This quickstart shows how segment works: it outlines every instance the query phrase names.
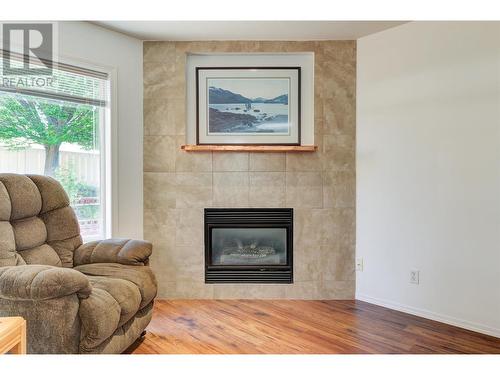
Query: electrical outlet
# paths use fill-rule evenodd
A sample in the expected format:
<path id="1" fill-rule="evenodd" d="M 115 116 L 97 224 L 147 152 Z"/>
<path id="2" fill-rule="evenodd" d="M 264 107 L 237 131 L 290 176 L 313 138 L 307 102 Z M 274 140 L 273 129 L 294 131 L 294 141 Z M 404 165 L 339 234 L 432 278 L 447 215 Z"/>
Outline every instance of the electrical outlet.
<path id="1" fill-rule="evenodd" d="M 417 270 L 411 270 L 410 273 L 410 283 L 417 284 L 419 284 L 419 271 Z"/>
<path id="2" fill-rule="evenodd" d="M 357 258 L 356 261 L 356 271 L 363 271 L 363 258 Z"/>

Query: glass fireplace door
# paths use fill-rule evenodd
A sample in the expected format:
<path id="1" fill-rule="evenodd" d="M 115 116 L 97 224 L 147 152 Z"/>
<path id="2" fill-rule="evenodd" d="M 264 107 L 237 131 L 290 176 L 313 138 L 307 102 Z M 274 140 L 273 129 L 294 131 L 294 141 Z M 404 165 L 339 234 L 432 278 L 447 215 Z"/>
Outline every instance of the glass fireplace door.
<path id="1" fill-rule="evenodd" d="M 287 265 L 287 229 L 278 227 L 274 228 L 250 227 L 231 227 L 217 228 L 211 228 L 211 263 L 215 266 L 250 266 L 273 265 Z"/>

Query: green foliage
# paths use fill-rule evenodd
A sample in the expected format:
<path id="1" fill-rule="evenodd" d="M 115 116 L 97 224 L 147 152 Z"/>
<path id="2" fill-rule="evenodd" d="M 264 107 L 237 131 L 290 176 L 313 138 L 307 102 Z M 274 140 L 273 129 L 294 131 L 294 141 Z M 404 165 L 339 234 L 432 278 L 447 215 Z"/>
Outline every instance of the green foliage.
<path id="1" fill-rule="evenodd" d="M 94 186 L 81 183 L 79 183 L 78 188 L 78 190 L 80 197 L 97 197 L 98 195 L 98 191 L 97 187 Z"/>
<path id="2" fill-rule="evenodd" d="M 81 198 L 92 197 L 98 197 L 98 189 L 94 186 L 88 185 L 77 181 L 73 166 L 71 165 L 67 168 L 59 167 L 55 173 L 55 177 L 61 184 L 69 196 L 70 203 L 74 208 L 78 218 L 82 220 L 91 219 L 98 219 L 100 216 L 100 205 L 94 205 L 92 204 L 75 206 Z"/>
<path id="3" fill-rule="evenodd" d="M 76 208 L 75 209 L 78 218 L 82 220 L 88 220 L 93 219 L 91 220 L 99 219 L 100 215 L 100 206 L 98 205 L 86 205 L 84 206 L 80 206 Z"/>
<path id="4" fill-rule="evenodd" d="M 80 198 L 79 192 L 81 183 L 78 182 L 75 174 L 71 165 L 69 168 L 65 168 L 61 167 L 58 168 L 55 174 L 55 178 L 59 181 L 68 195 L 70 200 L 70 203 L 73 204 Z"/>
<path id="5" fill-rule="evenodd" d="M 6 95 L 0 95 L 0 138 L 9 148 L 23 148 L 35 143 L 45 146 L 58 146 L 64 142 L 77 144 L 86 149 L 92 149 L 94 145 L 94 127 L 97 121 L 93 106 L 72 104 L 61 102 L 42 100 L 22 96 Z"/>

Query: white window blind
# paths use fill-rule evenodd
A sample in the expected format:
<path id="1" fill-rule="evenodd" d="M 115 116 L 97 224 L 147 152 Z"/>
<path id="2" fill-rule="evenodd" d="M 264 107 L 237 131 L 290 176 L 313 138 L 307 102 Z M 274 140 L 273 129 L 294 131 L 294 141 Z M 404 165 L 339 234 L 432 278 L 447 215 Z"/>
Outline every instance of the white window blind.
<path id="1" fill-rule="evenodd" d="M 5 58 L 9 58 L 11 67 L 16 68 L 23 68 L 23 55 L 0 50 L 0 96 L 2 93 L 19 94 L 50 99 L 61 100 L 81 104 L 85 104 L 102 107 L 107 106 L 108 95 L 107 91 L 108 87 L 108 74 L 106 73 L 62 63 L 54 63 L 51 77 L 47 75 L 41 76 L 34 75 L 29 71 L 25 69 L 25 74 L 13 75 L 5 75 L 3 69 L 3 62 Z M 35 66 L 43 66 L 37 59 L 30 59 L 30 65 Z"/>

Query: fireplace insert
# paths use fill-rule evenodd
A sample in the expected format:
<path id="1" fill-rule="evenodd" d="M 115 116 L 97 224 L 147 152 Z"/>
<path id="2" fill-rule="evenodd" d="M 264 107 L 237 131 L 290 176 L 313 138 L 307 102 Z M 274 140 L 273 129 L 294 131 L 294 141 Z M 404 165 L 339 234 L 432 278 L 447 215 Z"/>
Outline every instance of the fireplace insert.
<path id="1" fill-rule="evenodd" d="M 293 208 L 244 208 L 240 209 L 232 208 L 205 208 L 205 283 L 293 283 Z"/>

